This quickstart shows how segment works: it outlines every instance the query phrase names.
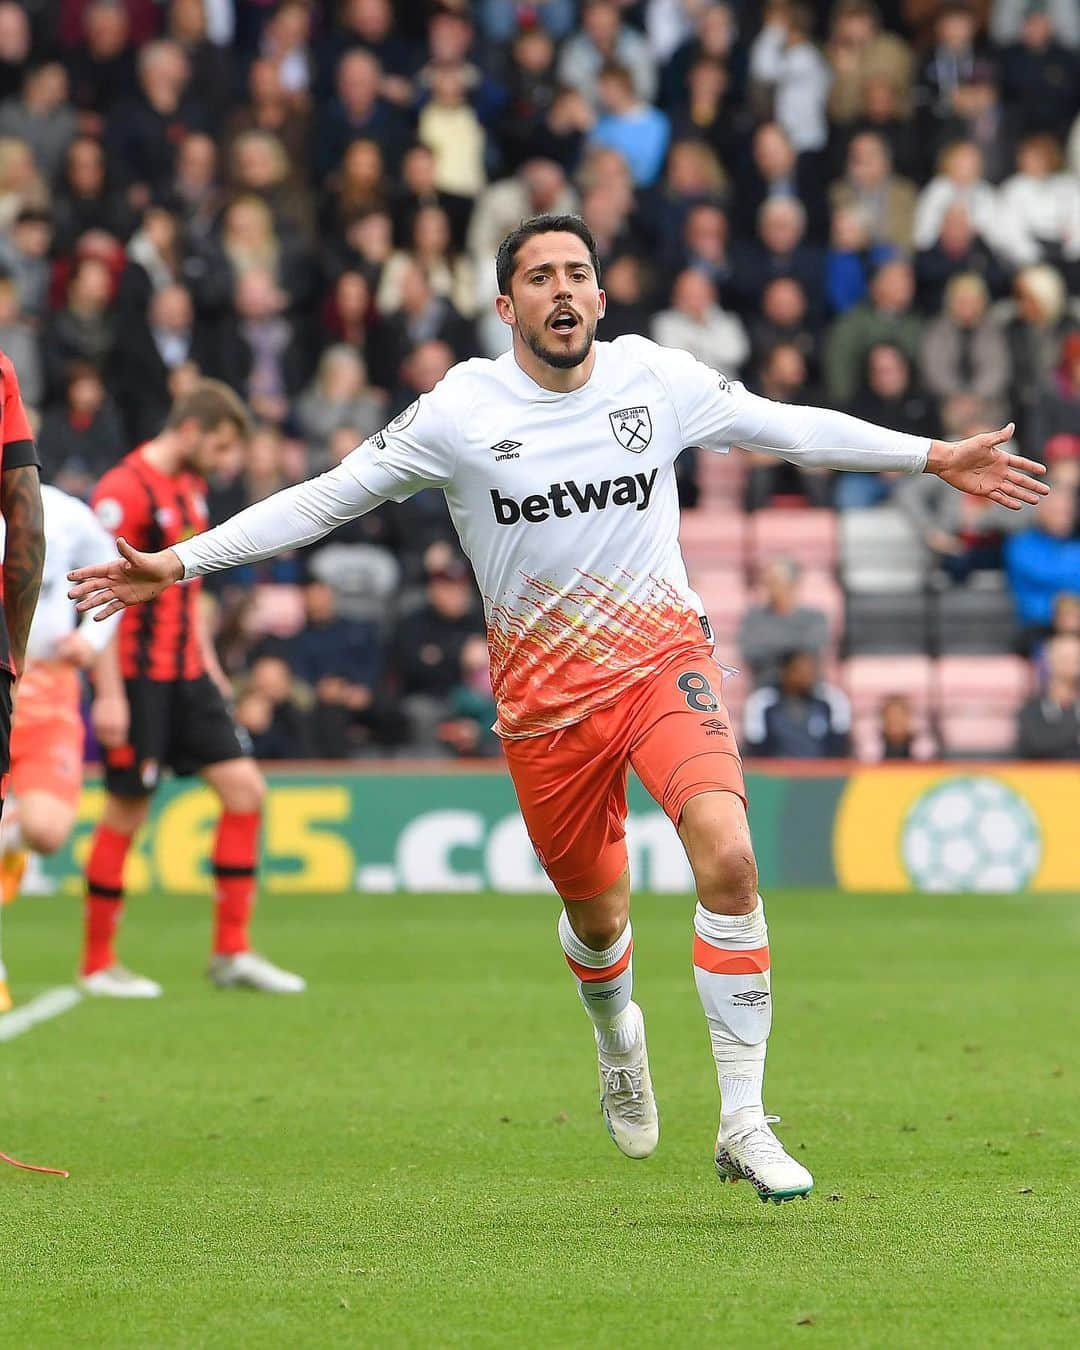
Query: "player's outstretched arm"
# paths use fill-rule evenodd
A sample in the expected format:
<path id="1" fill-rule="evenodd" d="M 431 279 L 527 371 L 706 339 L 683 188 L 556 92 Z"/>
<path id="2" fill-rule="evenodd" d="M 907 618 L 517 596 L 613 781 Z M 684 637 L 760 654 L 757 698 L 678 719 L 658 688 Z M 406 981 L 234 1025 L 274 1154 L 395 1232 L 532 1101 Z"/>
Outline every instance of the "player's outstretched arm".
<path id="1" fill-rule="evenodd" d="M 1050 491 L 1049 485 L 1041 480 L 1046 471 L 1045 466 L 1002 448 L 1014 435 L 1014 424 L 1010 423 L 997 431 L 979 434 L 956 442 L 932 441 L 924 472 L 934 474 L 960 491 L 983 497 L 1012 510 L 1035 504 Z"/>
<path id="2" fill-rule="evenodd" d="M 340 465 L 316 478 L 291 486 L 249 507 L 214 528 L 157 553 L 143 553 L 118 538 L 119 558 L 74 570 L 67 575 L 73 585 L 68 593 L 80 612 L 97 611 L 94 618 L 100 621 L 128 606 L 152 600 L 171 584 L 199 575 L 257 561 L 315 542 L 341 525 L 379 506 L 386 499 L 366 489 L 349 468 L 350 455 Z"/>

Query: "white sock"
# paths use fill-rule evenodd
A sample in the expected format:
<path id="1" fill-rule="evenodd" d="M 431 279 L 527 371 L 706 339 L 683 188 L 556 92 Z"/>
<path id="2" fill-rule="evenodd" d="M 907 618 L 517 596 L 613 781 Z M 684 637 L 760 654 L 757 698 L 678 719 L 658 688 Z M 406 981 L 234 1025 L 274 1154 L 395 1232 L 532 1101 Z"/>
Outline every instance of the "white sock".
<path id="1" fill-rule="evenodd" d="M 0 855 L 10 852 L 17 852 L 23 848 L 23 837 L 16 800 L 10 794 L 3 802 L 3 816 L 0 820 Z"/>
<path id="2" fill-rule="evenodd" d="M 722 1125 L 736 1112 L 746 1110 L 763 1115 L 762 1090 L 767 1040 L 771 1024 L 770 971 L 767 928 L 760 896 L 754 911 L 745 915 L 717 915 L 698 904 L 695 913 L 694 968 L 695 978 L 709 1027 L 720 1090 Z"/>
<path id="3" fill-rule="evenodd" d="M 598 1045 L 605 1052 L 616 1054 L 628 1051 L 637 1040 L 640 1012 L 631 1002 L 633 976 L 632 971 L 632 929 L 629 921 L 620 937 L 607 949 L 599 952 L 589 947 L 575 934 L 564 909 L 560 916 L 558 926 L 559 937 L 568 964 L 577 982 L 582 1003 L 594 1026 Z"/>

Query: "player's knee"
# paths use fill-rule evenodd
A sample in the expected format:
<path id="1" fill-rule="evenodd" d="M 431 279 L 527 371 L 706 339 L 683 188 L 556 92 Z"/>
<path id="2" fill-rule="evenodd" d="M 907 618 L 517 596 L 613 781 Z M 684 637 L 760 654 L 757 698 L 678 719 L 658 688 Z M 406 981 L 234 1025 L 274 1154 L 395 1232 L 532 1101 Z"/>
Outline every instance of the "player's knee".
<path id="1" fill-rule="evenodd" d="M 67 816 L 53 815 L 22 820 L 23 837 L 28 847 L 34 852 L 45 855 L 50 855 L 59 851 L 65 843 L 70 833 L 71 821 Z"/>
<path id="2" fill-rule="evenodd" d="M 221 795 L 224 808 L 230 812 L 241 814 L 261 813 L 266 796 L 267 788 L 265 780 L 253 764 L 250 771 L 239 773 L 232 778 Z"/>
<path id="3" fill-rule="evenodd" d="M 591 914 L 587 912 L 575 914 L 572 925 L 577 935 L 586 946 L 596 951 L 604 951 L 616 942 L 625 928 L 627 920 L 625 914 L 605 913 Z"/>
<path id="4" fill-rule="evenodd" d="M 758 875 L 755 857 L 747 839 L 715 840 L 696 851 L 693 866 L 699 899 L 705 908 L 718 913 L 749 913 L 757 903 Z"/>
<path id="5" fill-rule="evenodd" d="M 130 836 L 135 834 L 147 819 L 150 805 L 149 798 L 145 797 L 134 798 L 110 797 L 107 801 L 101 822 L 111 829 Z"/>

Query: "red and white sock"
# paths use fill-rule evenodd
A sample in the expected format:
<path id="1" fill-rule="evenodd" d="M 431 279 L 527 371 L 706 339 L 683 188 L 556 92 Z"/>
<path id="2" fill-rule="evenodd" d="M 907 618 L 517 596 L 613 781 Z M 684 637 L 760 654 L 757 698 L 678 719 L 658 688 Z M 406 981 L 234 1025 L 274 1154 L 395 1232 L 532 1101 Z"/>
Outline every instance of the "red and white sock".
<path id="1" fill-rule="evenodd" d="M 693 960 L 695 979 L 709 1028 L 721 1094 L 722 1119 L 747 1108 L 763 1113 L 762 1091 L 767 1040 L 771 1026 L 772 1009 L 768 933 L 760 896 L 754 910 L 744 915 L 718 915 L 698 904 L 695 911 Z"/>
<path id="2" fill-rule="evenodd" d="M 629 920 L 619 938 L 607 949 L 600 951 L 590 948 L 576 935 L 564 910 L 560 915 L 558 926 L 559 938 L 568 964 L 577 981 L 581 1001 L 593 1024 L 600 1049 L 613 1054 L 623 1053 L 631 1049 L 637 1038 L 640 1012 L 631 1002 L 633 981 L 632 957 L 633 949 L 632 929 Z"/>
<path id="3" fill-rule="evenodd" d="M 116 964 L 114 942 L 123 908 L 123 872 L 125 860 L 131 844 L 131 836 L 100 824 L 94 835 L 86 870 L 85 926 L 84 949 L 81 972 L 84 976 Z"/>
<path id="4" fill-rule="evenodd" d="M 219 822 L 212 858 L 216 894 L 214 940 L 213 950 L 215 955 L 234 955 L 249 949 L 249 923 L 255 900 L 258 841 L 261 819 L 260 812 L 243 813 L 223 812 Z"/>

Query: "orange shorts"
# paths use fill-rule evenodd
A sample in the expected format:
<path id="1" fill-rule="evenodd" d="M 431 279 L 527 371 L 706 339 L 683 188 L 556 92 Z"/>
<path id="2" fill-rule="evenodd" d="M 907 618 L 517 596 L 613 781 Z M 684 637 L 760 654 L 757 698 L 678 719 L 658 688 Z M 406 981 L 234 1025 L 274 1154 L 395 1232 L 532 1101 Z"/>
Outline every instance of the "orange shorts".
<path id="1" fill-rule="evenodd" d="M 562 898 L 576 900 L 595 896 L 614 883 L 627 864 L 625 836 L 627 772 L 631 765 L 645 787 L 677 827 L 687 800 L 706 791 L 730 791 L 746 802 L 741 756 L 721 696 L 723 672 L 713 659 L 692 654 L 680 656 L 662 671 L 628 691 L 621 699 L 568 728 L 539 736 L 502 742 L 524 820 L 540 861 Z"/>
<path id="2" fill-rule="evenodd" d="M 48 793 L 73 806 L 77 804 L 82 786 L 84 731 L 80 710 L 80 682 L 77 672 L 67 663 L 37 662 L 28 666 L 17 687 L 11 742 L 10 790 L 15 797 L 33 791 Z"/>

